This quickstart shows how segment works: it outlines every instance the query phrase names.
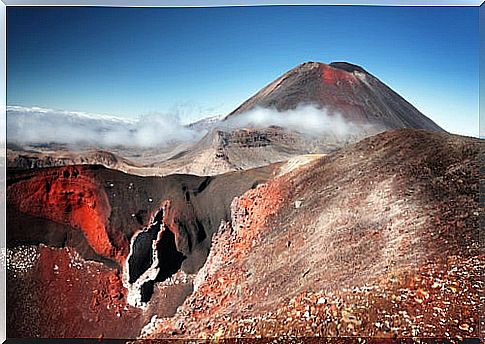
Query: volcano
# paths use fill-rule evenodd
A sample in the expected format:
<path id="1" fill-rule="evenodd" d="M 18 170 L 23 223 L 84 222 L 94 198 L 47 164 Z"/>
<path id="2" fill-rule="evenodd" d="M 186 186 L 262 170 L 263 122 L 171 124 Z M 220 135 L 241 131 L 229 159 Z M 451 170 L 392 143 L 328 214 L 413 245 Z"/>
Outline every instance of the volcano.
<path id="1" fill-rule="evenodd" d="M 328 64 L 313 62 L 306 62 L 287 72 L 265 87 L 234 110 L 192 148 L 156 165 L 164 173 L 189 173 L 199 175 L 215 174 L 262 166 L 270 163 L 288 160 L 292 157 L 305 154 L 325 154 L 369 136 L 391 129 L 409 128 L 443 132 L 441 128 L 377 78 L 358 66 L 344 62 L 335 62 Z M 285 117 L 291 113 L 293 122 L 299 115 L 304 122 L 308 111 L 316 112 L 326 119 L 321 132 L 317 134 L 295 129 L 291 124 L 285 124 Z M 260 126 L 252 124 L 247 114 L 256 109 L 268 109 L 277 113 L 279 126 Z M 333 132 L 334 121 L 347 128 L 345 134 Z"/>
<path id="2" fill-rule="evenodd" d="M 296 108 L 302 104 L 308 103 L 325 108 L 332 112 L 341 113 L 346 120 L 359 124 L 369 124 L 381 129 L 411 128 L 435 131 L 444 131 L 438 125 L 424 115 L 398 94 L 378 79 L 359 66 L 345 62 L 334 62 L 327 64 L 316 62 L 306 62 L 292 69 L 272 82 L 242 104 L 227 116 L 226 120 L 236 117 L 256 107 L 273 108 L 281 112 Z"/>

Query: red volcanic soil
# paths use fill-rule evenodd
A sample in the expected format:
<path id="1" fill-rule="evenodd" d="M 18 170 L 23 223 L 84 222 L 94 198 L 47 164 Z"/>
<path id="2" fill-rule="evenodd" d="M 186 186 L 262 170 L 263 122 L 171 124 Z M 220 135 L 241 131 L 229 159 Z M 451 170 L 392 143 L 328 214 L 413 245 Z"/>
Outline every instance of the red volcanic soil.
<path id="1" fill-rule="evenodd" d="M 15 185 L 9 188 L 7 195 L 8 204 L 23 213 L 65 224 L 82 231 L 89 244 L 98 255 L 112 259 L 122 264 L 123 258 L 127 253 L 128 243 L 124 237 L 109 235 L 107 228 L 108 220 L 111 210 L 107 194 L 100 183 L 89 173 L 85 173 L 86 169 L 73 166 L 69 166 L 47 174 L 39 173 L 27 179 L 18 181 Z"/>
<path id="2" fill-rule="evenodd" d="M 355 83 L 359 82 L 356 76 L 344 70 L 331 67 L 332 66 L 322 64 L 320 67 L 322 76 L 323 82 L 327 84 L 336 84 L 341 82 L 345 82 L 349 84 Z"/>
<path id="3" fill-rule="evenodd" d="M 38 246 L 23 246 L 12 249 L 8 260 L 7 279 L 7 307 L 9 314 L 7 319 L 8 337 L 13 338 L 54 338 L 113 338 L 130 339 L 138 336 L 143 326 L 148 323 L 153 315 L 165 314 L 168 316 L 175 313 L 176 308 L 192 290 L 190 283 L 183 282 L 172 284 L 167 283 L 162 287 L 156 288 L 153 301 L 148 308 L 144 310 L 130 306 L 126 301 L 127 291 L 123 286 L 121 272 L 101 263 L 84 260 L 73 248 L 52 248 L 42 244 Z"/>
<path id="4" fill-rule="evenodd" d="M 231 304 L 231 296 L 225 291 L 232 292 L 242 286 L 243 280 L 240 275 L 245 272 L 238 270 L 242 267 L 236 263 L 244 260 L 254 247 L 256 243 L 255 238 L 259 237 L 268 217 L 274 215 L 285 198 L 284 192 L 277 182 L 268 185 L 262 185 L 249 191 L 239 198 L 235 199 L 230 207 L 233 211 L 233 221 L 237 221 L 234 239 L 230 241 L 222 241 L 217 237 L 220 250 L 210 254 L 206 268 L 210 268 L 213 263 L 212 259 L 221 259 L 228 262 L 235 262 L 222 271 L 211 273 L 203 268 L 199 274 L 199 281 L 195 281 L 198 299 L 191 299 L 190 303 L 184 305 L 184 312 L 190 312 L 192 321 L 201 321 L 201 325 L 221 311 L 228 308 Z M 199 284 L 202 279 L 206 279 L 209 275 L 214 284 Z M 229 229 L 221 228 L 218 235 L 227 236 Z M 226 321 L 232 321 L 228 317 Z"/>
<path id="5" fill-rule="evenodd" d="M 242 338 L 291 336 L 408 338 L 413 337 L 465 339 L 480 337 L 480 296 L 484 289 L 481 273 L 485 258 L 480 252 L 479 237 L 479 152 L 483 145 L 482 140 L 416 130 L 398 130 L 383 133 L 336 152 L 247 192 L 232 202 L 232 217 L 213 239 L 213 245 L 206 263 L 194 280 L 194 292 L 178 310 L 174 318 L 157 320 L 142 334 L 148 338 Z"/>
<path id="6" fill-rule="evenodd" d="M 239 172 L 217 177 L 201 177 L 185 175 L 173 175 L 165 177 L 143 177 L 135 176 L 97 166 L 79 165 L 19 172 L 9 171 L 7 191 L 9 237 L 14 237 L 17 244 L 22 244 L 22 237 L 27 240 L 30 234 L 39 235 L 36 229 L 28 230 L 33 224 L 33 218 L 42 219 L 46 235 L 53 225 L 45 221 L 50 221 L 58 226 L 62 224 L 68 229 L 77 230 L 81 232 L 89 245 L 100 256 L 123 265 L 129 251 L 129 242 L 133 234 L 149 224 L 151 220 L 168 200 L 169 205 L 164 215 L 166 224 L 177 237 L 177 247 L 187 254 L 207 250 L 210 245 L 210 237 L 218 227 L 221 220 L 229 217 L 229 207 L 233 197 L 241 194 L 256 184 L 271 177 L 276 166 L 271 166 L 253 170 L 243 174 Z M 185 264 L 197 269 L 202 263 L 191 262 L 190 258 Z M 27 227 L 23 214 L 31 220 Z M 201 241 L 201 247 L 196 246 Z"/>
<path id="7" fill-rule="evenodd" d="M 154 315 L 161 317 L 173 315 L 178 307 L 192 291 L 193 274 L 204 264 L 213 235 L 222 221 L 230 218 L 230 204 L 233 198 L 274 175 L 276 166 L 214 177 L 200 177 L 184 175 L 175 175 L 162 178 L 134 176 L 97 166 L 82 165 L 19 172 L 9 171 L 7 178 L 7 246 L 9 255 L 8 278 L 9 337 L 88 337 L 135 338 Z M 157 245 L 160 272 L 146 295 L 147 303 L 143 309 L 130 307 L 127 288 L 131 284 L 125 276 L 131 240 L 136 233 L 153 225 L 153 221 L 161 221 L 166 231 Z M 174 271 L 174 265 L 165 266 L 172 257 L 184 257 Z M 139 260 L 152 257 L 149 252 L 140 252 Z M 142 263 L 142 267 L 147 268 L 151 264 Z"/>
<path id="8" fill-rule="evenodd" d="M 8 336 L 13 338 L 24 337 L 59 337 L 63 338 L 104 336 L 114 338 L 133 338 L 146 320 L 140 310 L 129 306 L 125 303 L 126 291 L 123 287 L 120 275 L 115 269 L 111 269 L 100 263 L 84 261 L 74 250 L 67 248 L 60 249 L 40 245 L 16 250 L 15 258 L 8 264 L 14 266 L 8 269 L 7 307 L 9 314 L 7 320 Z M 32 259 L 32 263 L 27 267 L 24 259 Z M 30 258 L 20 258 L 28 254 Z"/>

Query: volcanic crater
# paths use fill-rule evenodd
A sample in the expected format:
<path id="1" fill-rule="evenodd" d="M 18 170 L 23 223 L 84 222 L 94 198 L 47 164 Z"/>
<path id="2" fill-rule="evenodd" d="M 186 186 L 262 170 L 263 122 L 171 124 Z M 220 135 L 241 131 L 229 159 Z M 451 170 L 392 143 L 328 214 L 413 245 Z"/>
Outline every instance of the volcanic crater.
<path id="1" fill-rule="evenodd" d="M 260 183 L 272 178 L 277 168 L 273 165 L 246 172 L 236 172 L 225 175 L 210 177 L 201 177 L 185 175 L 173 175 L 165 177 L 140 177 L 127 174 L 100 166 L 77 165 L 58 168 L 50 168 L 17 172 L 9 171 L 7 197 L 8 206 L 7 220 L 9 224 L 8 245 L 12 250 L 21 247 L 37 247 L 43 252 L 54 249 L 62 255 L 70 249 L 75 249 L 86 264 L 102 264 L 104 269 L 96 269 L 114 274 L 119 289 L 115 299 L 129 311 L 137 314 L 147 322 L 153 314 L 169 316 L 192 290 L 191 274 L 195 274 L 205 262 L 211 243 L 211 239 L 221 222 L 230 218 L 230 204 L 233 198 Z M 90 311 L 86 304 L 86 312 L 78 316 L 96 319 L 103 335 L 117 337 L 127 331 L 116 332 L 120 325 L 113 326 L 109 317 L 100 320 L 95 310 Z M 9 321 L 12 335 L 20 335 L 28 331 L 30 325 L 14 315 Z M 62 332 L 72 337 L 93 336 L 90 328 L 84 329 L 65 323 Z M 24 272 L 46 287 L 53 283 L 52 276 L 30 270 Z M 153 294 L 159 295 L 166 288 L 169 299 L 149 305 Z M 52 312 L 50 295 L 42 298 L 41 312 Z M 41 334 L 48 336 L 59 336 L 59 331 L 52 326 L 41 329 Z M 175 280 L 162 287 L 157 284 L 173 277 L 175 273 L 185 275 L 182 282 Z M 83 292 L 60 285 L 74 300 Z M 58 265 L 43 261 L 45 254 L 40 254 L 36 262 L 36 266 Z M 9 307 L 16 308 L 21 300 L 12 296 L 9 300 Z M 21 277 L 18 272 L 10 277 L 11 289 Z M 100 299 L 94 303 L 99 307 L 111 307 L 108 297 L 103 305 Z M 140 328 L 129 333 L 128 338 L 138 336 Z M 91 286 L 92 290 L 102 289 L 101 286 Z M 146 311 L 138 312 L 138 307 L 143 307 Z M 72 316 L 66 316 L 66 321 L 72 321 Z"/>

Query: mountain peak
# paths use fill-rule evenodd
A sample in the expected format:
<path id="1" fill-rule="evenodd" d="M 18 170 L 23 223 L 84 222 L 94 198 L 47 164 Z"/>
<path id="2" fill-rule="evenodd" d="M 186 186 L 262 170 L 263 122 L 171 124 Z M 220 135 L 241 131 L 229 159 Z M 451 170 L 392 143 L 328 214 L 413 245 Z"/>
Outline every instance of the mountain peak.
<path id="1" fill-rule="evenodd" d="M 325 65 L 324 63 L 311 61 L 306 61 L 308 62 L 305 62 L 296 67 L 297 68 L 310 68 L 308 69 L 315 68 L 320 68 L 320 67 Z"/>
<path id="2" fill-rule="evenodd" d="M 334 68 L 343 70 L 349 72 L 353 72 L 357 71 L 363 73 L 367 73 L 365 69 L 364 69 L 360 66 L 346 62 L 342 62 L 338 61 L 339 62 L 333 62 L 329 64 L 329 66 Z"/>
<path id="3" fill-rule="evenodd" d="M 351 73 L 356 71 L 359 72 L 368 74 L 366 70 L 360 66 L 348 62 L 342 61 L 338 61 L 327 64 L 320 62 L 311 61 L 307 61 L 297 66 L 295 69 L 300 70 L 308 70 L 320 68 L 326 68 L 330 67 L 334 69 L 339 69 Z"/>
<path id="4" fill-rule="evenodd" d="M 346 120 L 359 125 L 371 125 L 383 129 L 406 128 L 415 128 L 442 131 L 442 129 L 386 85 L 359 66 L 346 62 L 334 62 L 327 64 L 310 61 L 301 64 L 280 76 L 242 104 L 224 119 L 235 116 L 256 108 L 271 108 L 281 112 L 295 109 L 301 104 L 311 104 L 319 108 L 323 108 L 330 113 L 338 113 Z"/>

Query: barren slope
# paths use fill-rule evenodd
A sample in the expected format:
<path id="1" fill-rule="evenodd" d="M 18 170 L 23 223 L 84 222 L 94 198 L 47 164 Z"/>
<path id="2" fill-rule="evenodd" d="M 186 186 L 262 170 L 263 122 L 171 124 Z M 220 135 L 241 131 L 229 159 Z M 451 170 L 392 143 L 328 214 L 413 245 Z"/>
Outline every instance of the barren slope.
<path id="1" fill-rule="evenodd" d="M 134 148 L 124 147 L 112 148 L 108 151 L 94 148 L 71 150 L 67 147 L 56 145 L 47 145 L 47 147 L 33 149 L 28 147 L 23 147 L 16 145 L 11 145 L 7 150 L 7 165 L 9 169 L 19 171 L 32 169 L 78 165 L 101 165 L 105 167 L 132 174 L 143 176 L 159 176 L 163 174 L 159 169 L 153 168 L 153 164 L 157 162 L 166 160 L 174 155 L 184 151 L 188 149 L 187 144 L 172 147 Z"/>
<path id="2" fill-rule="evenodd" d="M 299 155 L 319 153 L 327 153 L 335 150 L 343 144 L 350 142 L 355 138 L 348 138 L 341 140 L 326 137 L 320 138 L 276 127 L 263 129 L 250 128 L 229 130 L 215 129 L 203 138 L 193 150 L 189 150 L 161 163 L 152 165 L 151 168 L 159 170 L 162 175 L 170 172 L 200 175 L 214 175 L 236 170 L 243 170 L 267 165 L 272 163 L 285 161 Z"/>
<path id="3" fill-rule="evenodd" d="M 484 259 L 479 246 L 479 149 L 484 146 L 480 140 L 418 130 L 399 130 L 383 133 L 336 152 L 247 192 L 232 202 L 232 221 L 223 226 L 214 240 L 208 260 L 195 279 L 195 290 L 173 318 L 157 320 L 146 327 L 143 335 L 150 337 L 170 337 L 173 333 L 181 337 L 328 336 L 363 336 L 478 337 L 478 315 L 483 282 L 480 277 Z"/>

